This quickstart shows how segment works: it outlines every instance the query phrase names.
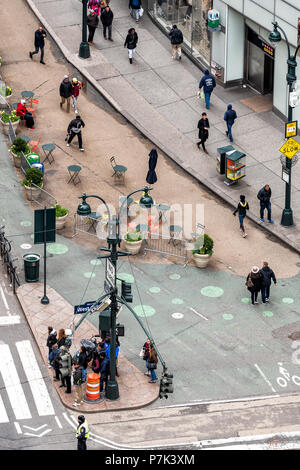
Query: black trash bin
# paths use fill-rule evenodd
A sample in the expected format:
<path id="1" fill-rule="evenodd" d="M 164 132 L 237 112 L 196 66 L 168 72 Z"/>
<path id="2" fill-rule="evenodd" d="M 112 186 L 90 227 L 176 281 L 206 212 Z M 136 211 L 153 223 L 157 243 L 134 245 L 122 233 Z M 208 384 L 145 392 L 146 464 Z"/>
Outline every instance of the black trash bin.
<path id="1" fill-rule="evenodd" d="M 40 255 L 38 254 L 32 253 L 28 253 L 23 256 L 24 261 L 24 265 L 25 281 L 28 282 L 38 282 L 39 280 L 39 273 Z"/>

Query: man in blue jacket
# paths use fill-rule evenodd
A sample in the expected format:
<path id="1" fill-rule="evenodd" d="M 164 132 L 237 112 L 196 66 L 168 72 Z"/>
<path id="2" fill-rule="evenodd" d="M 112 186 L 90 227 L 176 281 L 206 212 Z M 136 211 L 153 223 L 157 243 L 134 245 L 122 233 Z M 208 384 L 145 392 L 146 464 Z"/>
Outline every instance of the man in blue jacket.
<path id="1" fill-rule="evenodd" d="M 210 109 L 210 97 L 212 92 L 216 85 L 216 82 L 214 76 L 209 73 L 209 70 L 205 70 L 204 75 L 201 79 L 201 80 L 199 84 L 199 94 L 201 89 L 203 86 L 204 95 L 205 97 L 206 109 Z"/>
<path id="2" fill-rule="evenodd" d="M 226 136 L 228 136 L 231 142 L 233 142 L 232 131 L 232 125 L 233 125 L 236 118 L 237 118 L 237 114 L 235 110 L 232 109 L 232 105 L 228 103 L 227 110 L 224 115 L 224 120 L 226 121 L 227 127 Z"/>
<path id="3" fill-rule="evenodd" d="M 44 58 L 44 38 L 46 37 L 46 33 L 43 29 L 42 26 L 38 26 L 40 27 L 35 31 L 35 36 L 34 41 L 35 51 L 29 53 L 30 58 L 32 59 L 34 54 L 38 54 L 40 48 L 41 54 L 40 59 L 40 63 L 41 63 L 45 65 Z"/>

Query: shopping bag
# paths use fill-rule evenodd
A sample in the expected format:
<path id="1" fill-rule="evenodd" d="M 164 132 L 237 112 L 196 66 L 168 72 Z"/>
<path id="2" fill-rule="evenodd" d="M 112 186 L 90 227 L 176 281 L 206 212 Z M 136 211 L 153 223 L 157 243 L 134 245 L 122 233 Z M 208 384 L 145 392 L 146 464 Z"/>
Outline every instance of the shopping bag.
<path id="1" fill-rule="evenodd" d="M 204 92 L 202 89 L 200 92 L 200 98 L 203 99 L 204 99 Z"/>
<path id="2" fill-rule="evenodd" d="M 139 11 L 139 16 L 142 17 L 144 12 L 144 9 L 141 7 Z"/>
<path id="3" fill-rule="evenodd" d="M 139 357 L 142 358 L 144 357 L 144 348 L 142 348 L 139 354 Z"/>

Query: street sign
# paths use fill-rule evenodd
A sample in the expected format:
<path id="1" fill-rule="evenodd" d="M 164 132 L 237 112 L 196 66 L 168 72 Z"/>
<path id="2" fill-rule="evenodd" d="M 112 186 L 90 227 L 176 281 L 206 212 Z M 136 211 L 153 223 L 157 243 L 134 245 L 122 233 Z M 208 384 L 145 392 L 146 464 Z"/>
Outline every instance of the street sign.
<path id="1" fill-rule="evenodd" d="M 56 238 L 56 208 L 49 208 L 45 209 L 41 209 L 34 210 L 34 244 L 39 244 L 45 243 L 55 242 Z M 44 238 L 44 229 L 45 231 L 44 222 L 44 214 L 45 210 L 46 210 L 46 240 Z"/>
<path id="2" fill-rule="evenodd" d="M 115 278 L 116 274 L 115 271 L 115 267 L 108 257 L 106 260 L 106 270 L 105 279 L 110 285 L 113 289 L 115 286 Z"/>
<path id="3" fill-rule="evenodd" d="M 74 306 L 74 314 L 83 314 L 87 312 L 94 303 L 95 305 L 95 301 L 88 301 L 90 302 L 86 302 L 85 304 Z M 98 306 L 97 304 L 93 309 L 92 311 L 96 310 Z"/>
<path id="4" fill-rule="evenodd" d="M 289 138 L 283 145 L 279 150 L 280 152 L 284 154 L 287 158 L 292 159 L 296 153 L 300 150 L 300 145 L 295 139 L 291 138 Z"/>
<path id="5" fill-rule="evenodd" d="M 285 123 L 285 138 L 295 137 L 297 134 L 297 129 L 298 121 L 293 121 Z"/>

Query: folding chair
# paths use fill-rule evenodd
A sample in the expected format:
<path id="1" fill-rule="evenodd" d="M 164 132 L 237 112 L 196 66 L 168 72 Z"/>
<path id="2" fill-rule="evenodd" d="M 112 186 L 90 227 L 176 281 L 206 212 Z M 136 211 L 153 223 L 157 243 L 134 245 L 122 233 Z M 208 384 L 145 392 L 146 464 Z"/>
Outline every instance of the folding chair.
<path id="1" fill-rule="evenodd" d="M 36 118 L 36 114 L 38 103 L 39 105 L 39 100 L 32 98 L 30 98 L 30 105 L 32 106 L 27 107 L 27 110 L 32 113 L 33 117 Z M 33 106 L 34 105 L 36 106 Z"/>
<path id="2" fill-rule="evenodd" d="M 123 180 L 123 183 L 125 183 L 125 174 L 127 170 L 127 167 L 121 165 L 117 165 L 115 159 L 115 157 L 111 157 L 110 159 L 111 165 L 114 171 L 112 177 L 115 177 L 115 180 Z"/>
<path id="3" fill-rule="evenodd" d="M 35 141 L 31 140 L 29 142 L 29 146 L 31 147 L 31 151 L 40 154 L 40 151 L 39 146 L 38 148 L 41 138 L 40 136 L 38 140 L 39 141 Z"/>

